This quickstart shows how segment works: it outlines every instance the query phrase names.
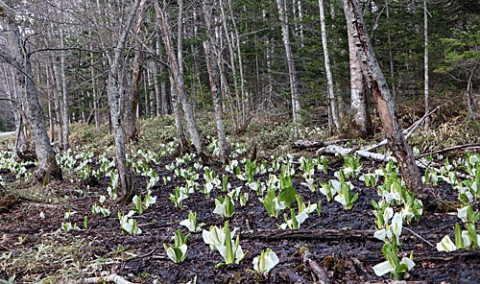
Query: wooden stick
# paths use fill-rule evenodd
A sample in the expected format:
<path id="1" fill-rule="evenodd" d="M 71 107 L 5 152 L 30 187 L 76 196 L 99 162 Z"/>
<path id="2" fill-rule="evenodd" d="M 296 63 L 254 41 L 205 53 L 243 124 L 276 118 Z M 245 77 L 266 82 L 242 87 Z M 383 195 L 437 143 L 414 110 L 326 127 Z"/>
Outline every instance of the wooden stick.
<path id="1" fill-rule="evenodd" d="M 479 149 L 480 147 L 480 143 L 470 143 L 472 144 L 467 144 L 454 146 L 448 147 L 441 149 L 433 151 L 426 153 L 421 154 L 415 157 L 415 159 L 418 159 L 435 154 L 438 154 L 447 152 L 455 150 L 464 149 Z"/>
<path id="2" fill-rule="evenodd" d="M 301 149 L 318 148 L 330 145 L 351 141 L 351 139 L 342 139 L 323 141 L 311 141 L 302 139 L 295 141 L 292 147 L 293 148 Z"/>
<path id="3" fill-rule="evenodd" d="M 353 154 L 360 156 L 360 157 L 381 162 L 388 162 L 389 160 L 393 160 L 396 164 L 396 159 L 393 157 L 389 155 L 382 154 L 369 152 L 369 151 L 361 149 L 353 149 L 335 145 L 330 145 L 317 150 L 317 154 L 321 153 L 334 154 L 339 154 L 342 156 Z"/>

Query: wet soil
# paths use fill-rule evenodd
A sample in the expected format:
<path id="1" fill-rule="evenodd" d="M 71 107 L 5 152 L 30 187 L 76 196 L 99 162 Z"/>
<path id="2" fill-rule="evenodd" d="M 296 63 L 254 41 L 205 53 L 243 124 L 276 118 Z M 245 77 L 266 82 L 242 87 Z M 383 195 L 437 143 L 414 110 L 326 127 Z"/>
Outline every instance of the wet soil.
<path id="1" fill-rule="evenodd" d="M 92 216 L 91 206 L 98 201 L 98 196 L 106 194 L 107 181 L 102 180 L 99 185 L 89 187 L 79 184 L 56 183 L 51 190 L 60 196 L 68 196 L 68 200 L 51 204 L 24 200 L 13 207 L 8 213 L 0 214 L 0 254 L 11 253 L 10 260 L 20 253 L 18 242 L 20 237 L 28 236 L 22 247 L 34 247 L 45 238 L 58 238 L 60 243 L 82 242 L 81 261 L 90 261 L 101 258 L 112 260 L 103 264 L 102 270 L 116 273 L 135 283 L 210 283 L 293 283 L 294 279 L 304 283 L 314 283 L 316 279 L 302 259 L 302 252 L 308 249 L 317 263 L 325 270 L 331 283 L 385 283 L 389 276 L 379 277 L 373 273 L 372 266 L 384 260 L 381 250 L 383 243 L 373 237 L 374 223 L 371 200 L 378 197 L 375 189 L 365 187 L 361 181 L 352 180 L 359 197 L 352 210 L 345 211 L 338 202 L 328 202 L 320 192 L 313 193 L 300 184 L 301 180 L 298 176 L 294 181 L 297 192 L 302 194 L 304 201 L 322 201 L 321 215 L 313 213 L 297 231 L 279 229 L 277 225 L 283 222 L 283 218 L 271 219 L 253 191 L 243 185 L 242 192 L 249 192 L 250 199 L 243 209 L 236 203 L 234 216 L 230 218 L 230 226 L 239 228 L 240 244 L 247 255 L 240 264 L 215 268 L 216 264 L 222 261 L 218 252 L 212 252 L 202 239 L 201 233 L 193 234 L 189 240 L 186 261 L 178 265 L 168 259 L 162 243 L 170 244 L 175 229 L 187 230 L 178 223 L 187 218 L 189 210 L 195 211 L 199 220 L 207 224 L 223 226 L 225 219 L 213 214 L 215 193 L 208 199 L 199 193 L 191 194 L 181 209 L 175 208 L 167 198 L 175 186 L 182 184 L 182 180 L 174 180 L 166 187 L 161 180 L 152 190 L 152 194 L 158 198 L 156 204 L 141 215 L 135 217 L 143 233 L 137 236 L 125 235 L 120 230 L 117 212 L 128 212 L 131 207 L 106 201 L 112 212 L 110 217 Z M 478 249 L 450 253 L 438 252 L 434 246 L 447 233 L 453 238 L 454 224 L 459 221 L 455 212 L 449 213 L 426 212 L 419 221 L 404 226 L 401 242 L 404 256 L 413 252 L 416 265 L 407 280 L 417 283 L 480 283 L 480 254 Z M 276 252 L 281 261 L 266 278 L 258 275 L 252 271 L 252 260 L 266 247 Z M 16 274 L 16 283 L 30 282 L 32 271 L 25 271 L 0 257 L 0 267 L 9 268 L 0 272 L 0 280 Z M 77 223 L 81 230 L 64 233 L 60 228 L 67 210 L 77 211 L 70 221 Z M 456 193 L 445 184 L 433 190 L 447 199 L 456 200 Z M 173 175 L 165 169 L 164 165 L 171 162 L 173 157 L 163 158 L 162 164 L 155 166 L 160 175 Z M 37 279 L 56 273 L 54 265 L 35 272 Z M 330 175 L 316 174 L 317 182 L 326 182 L 333 177 L 334 169 L 329 169 Z M 138 179 L 136 188 L 145 188 L 145 181 Z M 231 177 L 232 188 L 243 184 Z M 88 229 L 83 229 L 84 216 L 88 216 Z M 39 218 L 40 212 L 44 212 L 46 219 Z"/>

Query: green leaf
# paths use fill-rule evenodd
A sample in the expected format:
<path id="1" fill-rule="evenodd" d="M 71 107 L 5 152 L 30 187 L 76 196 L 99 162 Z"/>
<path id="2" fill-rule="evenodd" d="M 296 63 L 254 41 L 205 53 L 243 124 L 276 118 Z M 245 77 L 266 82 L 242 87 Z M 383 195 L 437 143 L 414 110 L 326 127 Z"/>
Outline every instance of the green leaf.
<path id="1" fill-rule="evenodd" d="M 277 217 L 274 200 L 275 196 L 275 189 L 272 188 L 268 189 L 268 190 L 266 195 L 262 201 L 262 203 L 266 209 L 270 217 Z"/>
<path id="2" fill-rule="evenodd" d="M 457 249 L 462 249 L 464 247 L 463 240 L 461 232 L 461 228 L 458 222 L 457 224 L 456 222 L 455 227 L 455 245 Z"/>
<path id="3" fill-rule="evenodd" d="M 226 255 L 225 262 L 227 265 L 230 264 L 234 263 L 235 257 L 233 250 L 231 236 L 231 235 L 228 225 L 229 227 L 229 222 L 227 221 L 225 221 L 224 226 L 225 241 L 226 251 Z"/>
<path id="4" fill-rule="evenodd" d="M 285 206 L 289 208 L 291 208 L 293 204 L 296 200 L 296 191 L 294 187 L 292 186 L 288 186 L 290 187 L 285 187 L 281 189 L 279 194 L 278 199 L 281 202 L 285 202 Z"/>

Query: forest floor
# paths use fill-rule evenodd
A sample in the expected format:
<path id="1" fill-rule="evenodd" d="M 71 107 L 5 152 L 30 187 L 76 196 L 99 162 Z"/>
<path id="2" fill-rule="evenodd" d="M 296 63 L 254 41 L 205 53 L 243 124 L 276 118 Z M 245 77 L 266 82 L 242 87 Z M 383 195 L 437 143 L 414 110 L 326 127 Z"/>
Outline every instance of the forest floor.
<path id="1" fill-rule="evenodd" d="M 223 194 L 219 191 L 213 191 L 210 199 L 199 193 L 192 193 L 179 210 L 168 200 L 175 187 L 185 183 L 164 167 L 176 160 L 172 155 L 164 155 L 158 163 L 150 165 L 158 172 L 160 178 L 170 176 L 173 180 L 165 185 L 161 179 L 151 190 L 152 195 L 157 197 L 156 203 L 135 218 L 143 233 L 139 235 L 124 234 L 120 229 L 117 212 L 128 212 L 133 204 L 123 205 L 108 199 L 105 203 L 112 213 L 108 218 L 92 214 L 92 206 L 98 203 L 99 196 L 106 195 L 109 179 L 101 179 L 98 184 L 79 182 L 52 182 L 44 187 L 33 182 L 16 183 L 12 171 L 2 170 L 3 180 L 15 184 L 15 192 L 27 198 L 17 198 L 14 205 L 0 214 L 0 279 L 16 278 L 10 283 L 80 283 L 89 277 L 115 273 L 134 283 L 315 283 L 316 277 L 303 257 L 307 249 L 332 283 L 388 283 L 388 275 L 377 277 L 371 267 L 385 260 L 382 251 L 383 242 L 373 237 L 375 229 L 372 201 L 380 198 L 375 188 L 370 188 L 357 179 L 350 179 L 359 197 L 351 210 L 344 210 L 339 202 L 328 202 L 323 194 L 311 191 L 305 186 L 299 172 L 293 178 L 293 185 L 305 202 L 321 202 L 321 214 L 313 213 L 298 230 L 282 230 L 278 225 L 284 222 L 282 215 L 278 220 L 271 218 L 253 191 L 240 180 L 229 178 L 232 188 L 241 187 L 241 192 L 248 192 L 250 197 L 245 208 L 236 204 L 234 216 L 223 218 L 212 212 L 215 207 L 214 199 Z M 480 283 L 480 249 L 460 250 L 451 253 L 437 251 L 436 244 L 446 235 L 453 236 L 455 223 L 459 222 L 455 208 L 451 212 L 424 212 L 420 219 L 404 225 L 399 256 L 408 256 L 413 251 L 415 266 L 406 279 L 412 283 Z M 229 220 L 231 229 L 237 228 L 241 247 L 248 252 L 241 263 L 215 268 L 216 264 L 222 261 L 220 254 L 211 250 L 202 240 L 202 233 L 194 233 L 189 237 L 187 256 L 183 263 L 176 264 L 167 257 L 163 244 L 171 244 L 174 230 L 188 231 L 178 223 L 187 218 L 189 211 L 196 211 L 198 220 L 207 224 L 206 228 L 212 225 L 223 226 L 225 219 Z M 277 253 L 280 263 L 265 277 L 253 271 L 252 260 L 266 247 Z M 429 189 L 444 200 L 457 201 L 457 191 L 445 182 Z M 316 172 L 314 178 L 317 183 L 328 183 L 341 166 L 337 164 L 329 169 L 327 174 Z M 67 211 L 71 213 L 68 221 L 78 225 L 78 229 L 67 232 L 61 228 Z M 363 172 L 369 172 L 383 165 L 362 160 Z M 209 166 L 219 174 L 228 174 L 222 165 L 214 163 Z M 146 179 L 136 179 L 136 189 L 146 188 Z M 184 168 L 192 167 L 198 160 L 193 158 Z M 256 179 L 266 181 L 268 174 L 257 175 Z M 93 168 L 100 167 L 97 161 Z"/>

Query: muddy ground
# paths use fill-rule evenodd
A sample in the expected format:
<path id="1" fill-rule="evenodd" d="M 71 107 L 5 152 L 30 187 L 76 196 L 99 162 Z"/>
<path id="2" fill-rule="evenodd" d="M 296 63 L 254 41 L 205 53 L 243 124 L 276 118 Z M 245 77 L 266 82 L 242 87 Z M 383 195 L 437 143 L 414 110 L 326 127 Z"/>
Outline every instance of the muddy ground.
<path id="1" fill-rule="evenodd" d="M 300 183 L 302 179 L 298 178 L 293 181 L 297 191 L 303 195 L 304 201 L 322 201 L 321 215 L 312 214 L 298 231 L 278 229 L 277 224 L 283 223 L 283 218 L 277 220 L 271 219 L 252 191 L 245 186 L 241 189 L 250 193 L 250 199 L 246 207 L 240 208 L 236 203 L 235 214 L 230 220 L 231 228 L 238 227 L 241 247 L 249 253 L 240 264 L 215 269 L 216 264 L 222 261 L 218 252 L 212 252 L 203 241 L 200 232 L 191 236 L 188 245 L 188 256 L 184 263 L 176 264 L 168 259 L 162 243 L 170 243 L 175 229 L 182 229 L 186 234 L 186 229 L 177 223 L 187 218 L 189 210 L 197 212 L 199 220 L 207 224 L 223 226 L 224 219 L 213 213 L 215 192 L 209 200 L 197 192 L 185 201 L 182 209 L 175 208 L 167 198 L 179 181 L 175 180 L 166 187 L 161 180 L 153 189 L 153 195 L 158 197 L 156 204 L 136 219 L 144 234 L 136 236 L 126 235 L 121 232 L 117 215 L 118 211 L 127 212 L 131 207 L 106 201 L 112 212 L 110 217 L 92 216 L 91 208 L 101 194 L 106 194 L 107 180 L 102 180 L 99 185 L 89 186 L 83 184 L 53 183 L 43 189 L 36 187 L 53 199 L 49 200 L 21 199 L 8 211 L 0 214 L 0 279 L 7 279 L 15 274 L 15 283 L 73 283 L 86 277 L 99 276 L 101 272 L 116 273 L 135 283 L 219 283 L 314 283 L 315 277 L 302 259 L 302 253 L 308 249 L 317 263 L 325 270 L 331 283 L 385 283 L 389 276 L 377 277 L 371 267 L 384 260 L 381 250 L 383 243 L 373 237 L 374 223 L 371 200 L 379 198 L 375 189 L 365 187 L 363 182 L 352 180 L 359 197 L 352 210 L 346 212 L 338 202 L 328 202 L 320 192 L 312 193 Z M 404 256 L 413 251 L 416 265 L 407 280 L 417 283 L 480 283 L 480 254 L 478 249 L 450 253 L 438 252 L 434 246 L 447 233 L 453 238 L 454 224 L 459 221 L 455 212 L 447 213 L 425 212 L 420 221 L 405 225 L 401 240 Z M 268 278 L 261 277 L 252 271 L 252 260 L 264 248 L 271 248 L 280 257 L 280 263 L 271 272 Z M 60 228 L 67 210 L 78 212 L 70 220 L 77 223 L 81 230 L 65 233 Z M 456 192 L 445 184 L 432 190 L 447 199 L 456 200 Z M 315 178 L 318 182 L 326 182 L 333 177 L 334 169 L 329 169 L 329 175 L 316 173 Z M 171 175 L 163 165 L 155 165 L 160 175 Z M 145 188 L 145 181 L 137 179 L 137 189 Z M 83 228 L 84 216 L 88 216 L 88 229 Z M 19 187 L 24 190 L 35 186 L 30 183 Z M 173 157 L 165 157 L 162 164 L 168 164 Z M 242 183 L 232 180 L 232 188 Z M 9 172 L 2 172 L 4 176 L 9 177 Z M 45 219 L 40 218 L 41 211 L 45 215 Z"/>

